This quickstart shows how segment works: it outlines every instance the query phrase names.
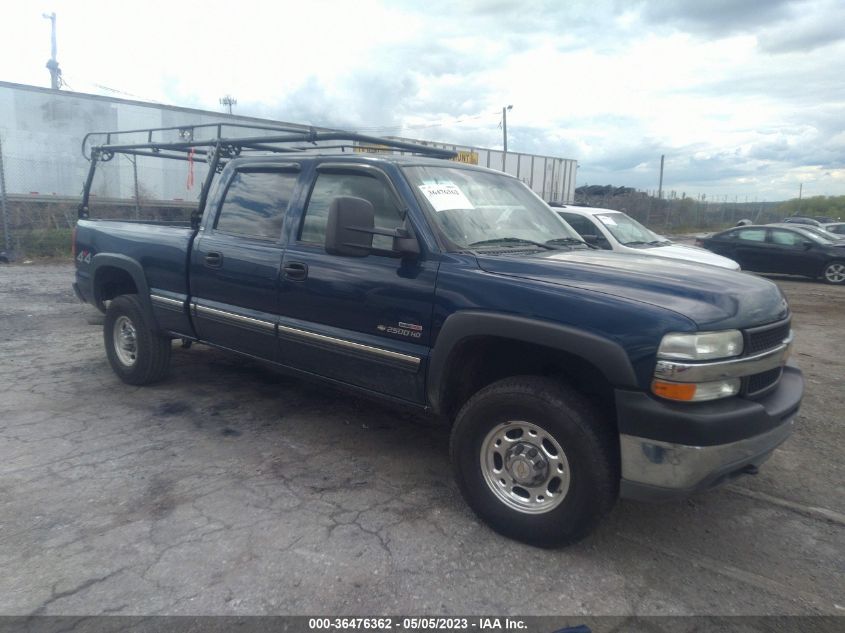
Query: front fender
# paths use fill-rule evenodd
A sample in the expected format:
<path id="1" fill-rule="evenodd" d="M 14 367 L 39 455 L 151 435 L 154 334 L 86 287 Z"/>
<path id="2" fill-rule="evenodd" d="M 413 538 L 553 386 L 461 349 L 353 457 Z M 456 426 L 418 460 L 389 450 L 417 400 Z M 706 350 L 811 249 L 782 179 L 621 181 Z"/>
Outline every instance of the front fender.
<path id="1" fill-rule="evenodd" d="M 431 354 L 427 383 L 427 398 L 435 411 L 440 412 L 446 386 L 444 382 L 451 354 L 460 342 L 473 337 L 489 336 L 540 345 L 578 356 L 598 368 L 614 387 L 638 388 L 637 379 L 628 355 L 618 343 L 584 330 L 547 321 L 514 315 L 473 311 L 455 312 L 447 318 L 438 335 Z"/>

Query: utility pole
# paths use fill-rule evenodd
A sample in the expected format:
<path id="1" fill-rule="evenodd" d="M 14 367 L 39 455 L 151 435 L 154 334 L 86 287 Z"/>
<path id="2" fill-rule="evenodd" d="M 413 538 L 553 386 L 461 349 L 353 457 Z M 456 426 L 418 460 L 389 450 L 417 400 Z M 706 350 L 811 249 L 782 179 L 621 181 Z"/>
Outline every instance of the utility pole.
<path id="1" fill-rule="evenodd" d="M 136 220 L 140 219 L 139 188 L 137 165 L 137 156 L 126 155 L 126 158 L 131 162 L 133 170 L 133 192 L 135 216 Z"/>
<path id="2" fill-rule="evenodd" d="M 803 187 L 803 183 L 799 183 L 799 187 L 798 208 L 796 212 L 796 215 L 800 215 Z"/>
<path id="3" fill-rule="evenodd" d="M 49 14 L 42 14 L 44 18 L 51 20 L 51 57 L 46 64 L 51 76 L 51 88 L 55 90 L 59 90 L 61 83 L 61 72 L 57 58 L 56 27 L 56 12 Z"/>
<path id="4" fill-rule="evenodd" d="M 661 155 L 660 169 L 659 178 L 659 187 L 656 201 L 652 196 L 651 203 L 647 212 L 646 219 L 646 225 L 648 225 L 650 220 L 650 214 L 651 208 L 657 207 L 659 211 L 660 201 L 662 198 L 662 187 L 663 181 L 664 161 L 665 155 Z M 668 212 L 665 221 L 668 223 Z"/>
<path id="5" fill-rule="evenodd" d="M 228 94 L 218 100 L 220 104 L 228 107 L 228 114 L 232 115 L 232 106 L 237 104 L 237 99 Z"/>
<path id="6" fill-rule="evenodd" d="M 506 170 L 507 141 L 507 112 L 512 109 L 513 105 L 509 105 L 502 108 L 502 118 L 503 140 L 503 148 L 502 171 L 505 172 Z"/>
<path id="7" fill-rule="evenodd" d="M 665 155 L 661 155 L 659 181 L 658 200 L 662 199 L 662 189 L 663 181 L 664 167 L 664 163 Z"/>

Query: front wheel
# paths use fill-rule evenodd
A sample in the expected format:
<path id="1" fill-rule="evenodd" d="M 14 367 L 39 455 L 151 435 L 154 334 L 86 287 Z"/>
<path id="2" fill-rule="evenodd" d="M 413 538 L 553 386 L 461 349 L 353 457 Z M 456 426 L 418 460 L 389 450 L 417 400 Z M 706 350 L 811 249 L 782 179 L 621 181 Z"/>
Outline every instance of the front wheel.
<path id="1" fill-rule="evenodd" d="M 121 295 L 110 302 L 105 316 L 103 335 L 107 356 L 112 369 L 122 381 L 134 385 L 141 385 L 155 382 L 163 378 L 168 368 L 171 352 L 171 339 L 163 336 L 154 331 L 148 322 L 142 305 L 137 295 Z"/>
<path id="2" fill-rule="evenodd" d="M 469 400 L 460 411 L 452 431 L 451 458 L 459 486 L 466 501 L 480 517 L 498 532 L 521 541 L 546 547 L 570 544 L 589 534 L 612 507 L 618 493 L 619 477 L 613 431 L 603 414 L 580 394 L 557 381 L 540 377 L 517 377 L 499 381 L 483 389 Z"/>
<path id="3" fill-rule="evenodd" d="M 822 277 L 827 283 L 836 284 L 841 284 L 845 283 L 845 261 L 833 261 L 826 264 L 822 272 Z"/>

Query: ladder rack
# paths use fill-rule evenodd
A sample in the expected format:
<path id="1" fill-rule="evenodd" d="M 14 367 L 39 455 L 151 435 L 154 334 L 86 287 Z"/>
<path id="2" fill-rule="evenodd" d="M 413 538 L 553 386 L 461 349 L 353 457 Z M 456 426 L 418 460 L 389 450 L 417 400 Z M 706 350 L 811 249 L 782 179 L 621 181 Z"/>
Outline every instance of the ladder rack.
<path id="1" fill-rule="evenodd" d="M 83 139 L 82 154 L 91 163 L 84 186 L 82 201 L 78 210 L 78 218 L 87 218 L 90 191 L 97 163 L 110 161 L 117 154 L 160 158 L 185 161 L 204 160 L 209 163 L 209 171 L 201 190 L 198 209 L 203 210 L 214 174 L 219 173 L 227 161 L 240 156 L 274 153 L 294 153 L 324 149 L 353 149 L 363 144 L 425 156 L 448 159 L 456 157 L 456 152 L 420 144 L 360 134 L 348 131 L 306 126 L 271 126 L 221 122 L 206 124 L 87 133 Z M 332 141 L 331 145 L 317 145 Z"/>

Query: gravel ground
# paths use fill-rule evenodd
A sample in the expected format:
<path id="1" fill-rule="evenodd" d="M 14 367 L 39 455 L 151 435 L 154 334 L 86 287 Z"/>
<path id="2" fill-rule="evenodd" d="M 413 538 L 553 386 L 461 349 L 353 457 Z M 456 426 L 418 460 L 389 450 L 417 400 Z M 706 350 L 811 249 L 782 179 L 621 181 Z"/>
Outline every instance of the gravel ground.
<path id="1" fill-rule="evenodd" d="M 104 358 L 99 314 L 73 299 L 71 265 L 0 266 L 0 569 L 0 614 L 300 614 L 447 613 L 644 615 L 649 614 L 845 614 L 845 491 L 842 465 L 845 289 L 794 279 L 776 279 L 791 301 L 797 338 L 795 355 L 806 374 L 808 389 L 795 434 L 755 476 L 680 503 L 661 505 L 621 502 L 592 538 L 565 550 L 541 550 L 503 539 L 478 522 L 461 500 L 447 464 L 448 432 L 413 415 L 274 373 L 254 363 L 201 346 L 175 351 L 169 380 L 157 386 L 136 388 L 119 383 Z"/>

